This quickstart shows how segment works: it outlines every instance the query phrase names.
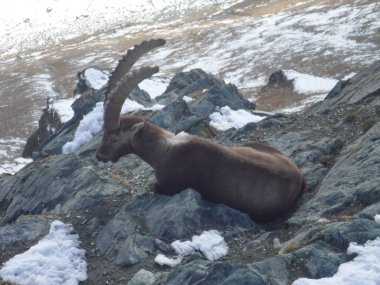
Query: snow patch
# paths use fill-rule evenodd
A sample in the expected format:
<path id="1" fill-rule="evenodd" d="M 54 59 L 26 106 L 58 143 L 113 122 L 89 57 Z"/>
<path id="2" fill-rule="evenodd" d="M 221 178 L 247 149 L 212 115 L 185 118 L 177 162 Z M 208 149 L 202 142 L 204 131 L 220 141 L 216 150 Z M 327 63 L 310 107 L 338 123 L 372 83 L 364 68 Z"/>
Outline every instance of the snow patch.
<path id="1" fill-rule="evenodd" d="M 190 102 L 194 101 L 194 98 L 187 96 L 183 96 L 183 100 L 187 103 L 192 103 Z"/>
<path id="2" fill-rule="evenodd" d="M 174 259 L 169 258 L 162 254 L 158 254 L 155 259 L 155 262 L 161 265 L 167 265 L 172 267 L 177 265 L 181 263 L 183 255 L 184 257 L 193 253 L 197 250 L 201 251 L 204 256 L 209 260 L 214 261 L 219 259 L 227 254 L 229 249 L 227 244 L 223 238 L 218 231 L 214 230 L 207 231 L 203 231 L 201 235 L 193 235 L 192 240 L 182 241 L 177 240 L 171 243 L 171 245 L 175 251 L 179 255 Z"/>
<path id="3" fill-rule="evenodd" d="M 33 160 L 20 157 L 21 158 L 17 158 L 12 162 L 4 162 L 4 163 L 0 165 L 0 175 L 3 174 L 7 173 L 8 174 L 14 174 L 23 168 L 28 164 L 32 162 L 33 162 Z"/>
<path id="4" fill-rule="evenodd" d="M 180 255 L 184 256 L 189 255 L 195 252 L 196 248 L 195 249 L 195 245 L 192 241 L 188 240 L 184 241 L 177 240 L 171 243 L 171 245 L 172 247 L 178 255 Z"/>
<path id="5" fill-rule="evenodd" d="M 98 102 L 92 111 L 83 117 L 74 135 L 74 139 L 63 146 L 62 150 L 62 154 L 67 154 L 76 151 L 81 147 L 90 141 L 91 141 L 94 136 L 100 132 L 103 126 L 103 119 L 104 111 L 103 102 Z M 128 99 L 127 98 L 122 107 L 121 114 L 129 113 L 138 110 L 160 110 L 165 106 L 158 104 L 155 105 L 150 108 L 147 108 L 135 101 Z"/>
<path id="6" fill-rule="evenodd" d="M 243 109 L 234 111 L 227 106 L 223 106 L 219 111 L 213 113 L 209 116 L 210 120 L 210 125 L 219 130 L 224 131 L 231 128 L 237 128 L 235 129 L 241 128 L 247 124 L 251 122 L 258 122 L 265 118 L 264 116 L 258 116 L 251 113 Z"/>
<path id="7" fill-rule="evenodd" d="M 163 94 L 165 91 L 169 82 L 170 81 L 165 81 L 161 79 L 156 78 L 152 79 L 146 79 L 142 82 L 139 85 L 139 87 L 147 92 L 150 96 L 153 99 Z"/>
<path id="8" fill-rule="evenodd" d="M 73 141 L 67 143 L 63 146 L 62 151 L 63 154 L 67 154 L 75 151 L 88 142 L 98 133 L 99 133 L 102 128 L 103 124 L 103 116 L 104 112 L 103 107 L 103 102 L 98 102 L 93 110 L 85 116 L 84 116 L 79 125 L 74 135 Z"/>
<path id="9" fill-rule="evenodd" d="M 209 260 L 214 261 L 226 255 L 228 251 L 228 246 L 218 231 L 214 230 L 204 231 L 201 235 L 197 235 L 193 236 L 192 241 L 194 245 L 195 249 L 200 250 L 205 257 Z"/>
<path id="10" fill-rule="evenodd" d="M 356 72 L 353 72 L 349 74 L 342 78 L 342 80 L 344 80 L 345 81 L 350 79 L 356 75 Z"/>
<path id="11" fill-rule="evenodd" d="M 300 112 L 306 109 L 306 107 L 307 107 L 317 102 L 324 100 L 327 95 L 328 94 L 321 94 L 323 95 L 319 95 L 311 96 L 299 102 L 293 106 L 279 110 L 276 112 L 287 113 L 293 113 Z"/>
<path id="12" fill-rule="evenodd" d="M 154 262 L 162 266 L 166 265 L 167 266 L 173 267 L 180 264 L 183 258 L 182 256 L 179 256 L 176 258 L 175 259 L 169 258 L 162 254 L 159 254 L 155 257 Z"/>
<path id="13" fill-rule="evenodd" d="M 377 224 L 380 225 L 380 215 L 378 214 L 376 215 L 375 215 L 374 219 Z"/>
<path id="14" fill-rule="evenodd" d="M 32 159 L 27 159 L 19 157 L 20 153 L 26 142 L 22 139 L 18 138 L 5 138 L 0 140 L 0 158 L 2 162 L 0 165 L 0 175 L 5 173 L 13 175 L 27 165 L 27 164 L 32 162 Z"/>
<path id="15" fill-rule="evenodd" d="M 87 267 L 85 260 L 85 251 L 79 248 L 80 241 L 77 234 L 72 234 L 73 228 L 60 221 L 54 221 L 51 225 L 49 233 L 41 240 L 27 251 L 14 257 L 5 263 L 3 267 L 0 271 L 0 276 L 3 280 L 16 283 L 22 285 L 74 285 L 87 279 L 86 269 Z"/>
<path id="16" fill-rule="evenodd" d="M 74 116 L 74 112 L 71 106 L 73 103 L 78 97 L 77 95 L 77 97 L 66 99 L 59 100 L 55 102 L 53 102 L 52 107 L 52 108 L 56 110 L 60 117 L 62 123 L 63 122 L 64 123 L 68 121 Z"/>
<path id="17" fill-rule="evenodd" d="M 323 278 L 315 280 L 311 279 L 303 278 L 296 280 L 292 285 L 315 285 L 319 284 L 324 285 L 330 285 L 343 284 L 347 285 L 368 284 L 379 284 L 380 276 L 380 236 L 378 238 L 372 241 L 368 241 L 363 245 L 359 245 L 356 243 L 350 243 L 346 253 L 350 255 L 355 253 L 359 255 L 352 260 L 352 261 L 344 263 L 339 266 L 338 271 L 334 276 L 327 278 Z"/>
<path id="18" fill-rule="evenodd" d="M 288 80 L 293 80 L 294 88 L 297 93 L 309 94 L 318 93 L 328 93 L 335 86 L 338 81 L 334 79 L 317 77 L 312 75 L 300 73 L 296 71 L 292 70 L 284 70 L 284 73 Z"/>
<path id="19" fill-rule="evenodd" d="M 94 68 L 89 68 L 85 70 L 84 75 L 87 85 L 92 88 L 96 90 L 97 90 L 101 88 L 105 85 L 107 84 L 109 76 L 106 72 L 105 74 L 104 72 Z"/>

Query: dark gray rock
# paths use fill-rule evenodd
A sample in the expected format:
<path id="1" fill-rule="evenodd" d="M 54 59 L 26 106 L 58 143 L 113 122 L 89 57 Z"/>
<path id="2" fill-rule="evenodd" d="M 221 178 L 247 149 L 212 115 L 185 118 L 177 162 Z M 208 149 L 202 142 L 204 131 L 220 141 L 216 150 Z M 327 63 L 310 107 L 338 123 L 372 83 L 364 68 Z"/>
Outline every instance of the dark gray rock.
<path id="1" fill-rule="evenodd" d="M 174 132 L 178 131 L 178 126 L 179 122 L 183 120 L 183 118 L 189 117 L 192 115 L 189 110 L 186 101 L 179 99 L 171 103 L 166 106 L 156 114 L 148 121 L 156 125 Z"/>
<path id="2" fill-rule="evenodd" d="M 370 97 L 375 98 L 372 104 L 379 106 L 380 90 L 380 61 L 377 61 L 367 68 L 360 71 L 353 77 L 346 82 L 338 82 L 337 85 L 330 93 L 323 102 L 314 106 L 307 111 L 307 114 L 312 114 L 324 112 L 336 108 L 340 104 L 357 104 Z"/>
<path id="3" fill-rule="evenodd" d="M 289 284 L 289 272 L 288 268 L 290 267 L 292 260 L 292 255 L 277 255 L 279 256 L 272 257 L 260 262 L 253 263 L 250 267 L 255 270 L 260 277 L 261 277 L 265 284 L 282 285 Z"/>
<path id="4" fill-rule="evenodd" d="M 49 230 L 51 221 L 47 219 L 40 216 L 21 216 L 16 220 L 14 224 L 11 224 L 0 227 L 0 246 L 1 250 L 5 250 L 6 246 L 11 246 L 12 244 L 17 242 L 34 241 L 38 240 L 47 234 Z"/>
<path id="5" fill-rule="evenodd" d="M 375 216 L 376 215 L 380 214 L 380 202 L 377 202 L 363 209 L 362 211 L 355 215 L 355 217 L 360 218 L 365 218 L 371 220 L 373 220 Z"/>
<path id="6" fill-rule="evenodd" d="M 231 285 L 234 284 L 238 285 L 242 284 L 259 285 L 266 284 L 260 276 L 254 271 L 249 268 L 249 266 L 245 265 L 229 263 L 213 263 L 202 260 L 196 259 L 187 264 L 179 267 L 171 271 L 167 277 L 163 282 L 163 284 L 189 284 L 227 284 Z"/>
<path id="7" fill-rule="evenodd" d="M 340 157 L 323 180 L 315 196 L 309 201 L 302 205 L 295 215 L 290 220 L 290 222 L 302 223 L 304 221 L 318 220 L 321 217 L 329 217 L 345 210 L 348 206 L 353 205 L 357 202 L 367 205 L 380 201 L 380 191 L 378 186 L 380 185 L 380 176 L 377 174 L 380 173 L 380 141 L 379 137 L 380 129 L 380 122 L 373 127 L 362 137 L 352 144 L 345 150 L 345 154 Z"/>
<path id="8" fill-rule="evenodd" d="M 55 109 L 50 107 L 50 101 L 49 103 L 50 97 L 47 100 L 47 106 L 43 110 L 43 112 L 39 120 L 38 125 L 38 129 L 32 133 L 32 134 L 28 139 L 22 153 L 22 157 L 32 157 L 33 153 L 39 149 L 48 139 L 61 129 L 63 125 L 59 116 L 59 115 Z"/>
<path id="9" fill-rule="evenodd" d="M 320 239 L 329 244 L 341 249 L 346 250 L 350 242 L 355 242 L 359 244 L 364 244 L 367 240 L 372 240 L 380 236 L 380 228 L 374 220 L 362 219 L 353 219 L 353 221 L 332 223 L 327 227 L 314 235 L 312 239 Z"/>
<path id="10" fill-rule="evenodd" d="M 321 241 L 317 241 L 298 250 L 293 254 L 294 258 L 293 266 L 299 269 L 304 269 L 310 278 L 318 279 L 331 276 L 335 274 L 340 264 L 346 262 L 348 258 L 345 254 L 337 252 L 332 247 L 325 243 Z"/>
<path id="11" fill-rule="evenodd" d="M 66 213 L 72 210 L 86 208 L 100 202 L 99 197 L 110 195 L 121 195 L 127 192 L 124 185 L 114 180 L 108 180 L 101 174 L 101 170 L 96 165 L 91 162 L 83 160 L 74 154 L 64 156 L 50 157 L 39 161 L 27 167 L 20 171 L 15 175 L 5 180 L 0 180 L 0 212 L 3 220 L 10 222 L 16 219 L 21 215 L 26 213 L 39 214 L 45 211 L 58 211 L 58 213 Z"/>
<path id="12" fill-rule="evenodd" d="M 194 69 L 187 72 L 181 72 L 175 75 L 170 82 L 165 92 L 166 93 L 174 92 L 182 96 L 188 95 L 193 92 L 198 90 L 207 89 L 215 85 L 220 85 L 224 83 L 214 76 L 207 73 L 200 69 Z M 161 96 L 164 97 L 165 95 Z"/>
<path id="13" fill-rule="evenodd" d="M 278 71 L 273 72 L 269 77 L 267 84 L 264 88 L 264 89 L 271 88 L 278 88 L 289 87 L 293 88 L 293 80 L 290 80 L 287 78 L 282 70 L 278 70 Z"/>
<path id="14" fill-rule="evenodd" d="M 173 78 L 164 94 L 155 99 L 157 103 L 167 105 L 164 109 L 158 112 L 149 121 L 159 126 L 170 130 L 176 133 L 183 131 L 189 132 L 193 134 L 209 136 L 209 132 L 206 130 L 208 126 L 204 120 L 208 120 L 208 116 L 218 107 L 228 106 L 235 110 L 238 109 L 248 109 L 253 110 L 256 106 L 244 98 L 239 92 L 235 85 L 227 84 L 213 76 L 206 73 L 199 69 L 195 69 L 188 72 L 182 72 L 178 74 Z M 193 101 L 186 103 L 183 99 L 184 95 L 190 97 Z"/>
<path id="15" fill-rule="evenodd" d="M 234 228 L 241 228 L 248 231 L 259 230 L 259 227 L 254 224 L 247 215 L 223 205 L 212 204 L 202 200 L 199 193 L 193 190 L 189 189 L 173 196 L 157 195 L 146 194 L 137 196 L 127 203 L 123 207 L 107 224 L 100 232 L 96 240 L 97 247 L 109 259 L 118 265 L 130 265 L 141 262 L 147 259 L 149 255 L 153 255 L 157 248 L 166 249 L 169 247 L 160 245 L 160 240 L 171 242 L 180 239 L 187 239 L 202 230 L 225 227 Z M 138 233 L 143 230 L 145 234 Z"/>
<path id="16" fill-rule="evenodd" d="M 173 240 L 187 238 L 191 237 L 195 232 L 201 229 L 206 229 L 210 227 L 219 227 L 223 225 L 231 227 L 241 227 L 247 229 L 258 228 L 247 215 L 221 204 L 213 204 L 202 200 L 200 194 L 194 190 L 188 189 L 172 197 L 161 195 L 156 198 L 150 209 L 146 210 L 146 223 L 151 234 L 158 238 L 166 240 Z"/>
<path id="17" fill-rule="evenodd" d="M 152 272 L 142 269 L 136 273 L 130 281 L 128 281 L 127 285 L 152 285 L 155 283 L 156 279 L 155 275 Z"/>
<path id="18" fill-rule="evenodd" d="M 106 87 L 104 87 L 98 90 L 87 90 L 86 92 L 82 93 L 80 97 L 76 100 L 75 100 L 71 106 L 74 112 L 74 116 L 73 119 L 68 122 L 67 125 L 71 124 L 75 121 L 79 121 L 94 108 L 97 103 L 100 102 L 104 101 Z"/>
<path id="19" fill-rule="evenodd" d="M 225 85 L 214 85 L 207 89 L 200 99 L 190 103 L 189 110 L 198 117 L 203 119 L 208 117 L 212 113 L 214 112 L 216 107 L 220 107 L 229 106 L 232 110 L 242 109 L 255 110 L 255 105 L 249 101 L 243 98 L 235 86 L 231 84 Z"/>
<path id="20" fill-rule="evenodd" d="M 257 115 L 267 115 L 268 117 L 256 123 L 251 122 L 239 129 L 230 129 L 222 133 L 215 137 L 215 141 L 219 143 L 227 145 L 236 144 L 241 144 L 245 142 L 254 141 L 258 141 L 255 137 L 256 134 L 263 134 L 275 132 L 282 131 L 295 122 L 296 118 L 295 116 L 282 114 L 277 114 L 271 115 L 270 113 L 262 114 L 262 113 Z"/>
<path id="21" fill-rule="evenodd" d="M 121 210 L 119 213 L 114 216 L 112 220 L 107 223 L 102 229 L 96 238 L 96 242 L 97 246 L 102 254 L 104 254 L 109 259 L 113 260 L 118 254 L 122 243 L 126 240 L 128 236 L 134 234 L 137 228 L 137 223 L 133 220 L 129 218 L 125 211 Z"/>
<path id="22" fill-rule="evenodd" d="M 145 91 L 138 87 L 133 90 L 132 91 L 128 97 L 130 99 L 137 102 L 145 107 L 150 107 L 152 104 L 152 100 L 149 94 Z"/>
<path id="23" fill-rule="evenodd" d="M 116 265 L 121 266 L 128 266 L 137 264 L 142 262 L 146 260 L 149 256 L 154 254 L 156 252 L 155 247 L 155 241 L 153 238 L 139 234 L 132 234 L 128 235 L 127 239 L 122 242 L 118 247 L 118 253 L 113 261 Z"/>

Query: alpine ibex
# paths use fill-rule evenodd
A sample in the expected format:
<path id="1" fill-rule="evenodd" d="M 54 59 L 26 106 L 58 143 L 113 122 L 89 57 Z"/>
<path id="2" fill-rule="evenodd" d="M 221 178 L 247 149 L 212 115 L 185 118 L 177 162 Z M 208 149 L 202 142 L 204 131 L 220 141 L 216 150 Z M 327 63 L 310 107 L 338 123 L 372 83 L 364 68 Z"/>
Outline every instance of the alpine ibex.
<path id="1" fill-rule="evenodd" d="M 158 67 L 144 67 L 130 72 L 131 67 L 143 54 L 166 43 L 163 39 L 146 41 L 130 50 L 120 61 L 109 81 L 104 108 L 104 135 L 96 153 L 97 159 L 104 162 L 110 161 L 115 162 L 121 157 L 130 153 L 134 153 L 153 167 L 156 175 L 156 192 L 164 194 L 173 195 L 187 188 L 192 188 L 198 191 L 204 199 L 216 203 L 222 203 L 249 214 L 253 220 L 261 222 L 270 221 L 287 213 L 294 205 L 304 186 L 304 181 L 297 166 L 287 157 L 271 147 L 260 144 L 254 143 L 239 147 L 227 147 L 199 137 L 182 133 L 176 135 L 141 119 L 140 117 L 129 115 L 120 117 L 121 108 L 129 93 L 142 81 L 159 71 Z"/>

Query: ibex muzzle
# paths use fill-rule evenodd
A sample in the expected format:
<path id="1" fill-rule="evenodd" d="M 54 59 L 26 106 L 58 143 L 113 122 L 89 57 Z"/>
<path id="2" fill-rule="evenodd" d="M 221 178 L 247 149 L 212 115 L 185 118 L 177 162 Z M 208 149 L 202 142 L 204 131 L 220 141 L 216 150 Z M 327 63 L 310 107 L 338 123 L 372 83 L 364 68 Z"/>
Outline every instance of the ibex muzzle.
<path id="1" fill-rule="evenodd" d="M 140 82 L 158 71 L 157 67 L 146 67 L 130 72 L 131 68 L 140 56 L 156 47 L 163 45 L 165 41 L 160 39 L 148 41 L 136 46 L 125 55 L 111 76 L 106 95 L 104 117 L 104 135 L 96 154 L 97 160 L 115 162 L 121 157 L 130 153 L 136 154 L 154 168 L 157 180 L 156 191 L 163 194 L 173 195 L 187 188 L 192 188 L 200 192 L 203 198 L 215 203 L 222 203 L 247 213 L 255 220 L 261 222 L 273 220 L 286 214 L 295 204 L 305 185 L 304 180 L 298 168 L 290 159 L 271 147 L 256 143 L 252 143 L 244 146 L 231 148 L 218 144 L 206 139 L 182 133 L 176 135 L 147 122 L 136 116 L 120 116 L 121 107 L 129 94 Z"/>

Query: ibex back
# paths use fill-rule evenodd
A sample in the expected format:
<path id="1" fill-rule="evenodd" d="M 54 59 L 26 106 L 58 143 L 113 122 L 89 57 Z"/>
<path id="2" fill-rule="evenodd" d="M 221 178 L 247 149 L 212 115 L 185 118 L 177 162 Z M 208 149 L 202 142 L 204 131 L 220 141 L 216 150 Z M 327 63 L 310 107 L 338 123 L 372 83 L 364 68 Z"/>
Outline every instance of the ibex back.
<path id="1" fill-rule="evenodd" d="M 199 137 L 183 133 L 175 135 L 167 131 L 147 122 L 136 116 L 120 116 L 121 107 L 130 92 L 143 80 L 158 71 L 157 67 L 146 67 L 130 73 L 130 69 L 138 58 L 146 52 L 165 43 L 165 40 L 152 40 L 136 46 L 123 57 L 110 79 L 105 102 L 104 123 L 104 135 L 96 154 L 97 160 L 115 162 L 121 157 L 130 153 L 134 153 L 154 168 L 157 182 L 156 191 L 163 194 L 173 195 L 187 188 L 192 188 L 200 192 L 203 198 L 214 203 L 222 203 L 247 213 L 256 221 L 264 222 L 273 220 L 286 214 L 294 205 L 304 186 L 304 181 L 297 166 L 288 158 L 273 148 L 257 143 L 253 143 L 240 147 L 227 147 Z"/>

